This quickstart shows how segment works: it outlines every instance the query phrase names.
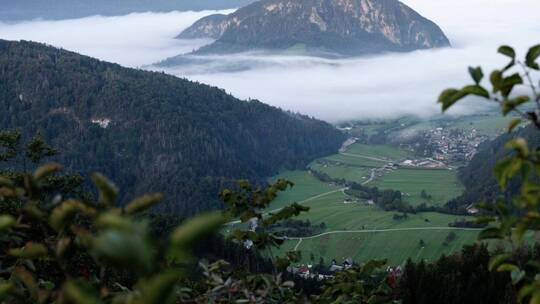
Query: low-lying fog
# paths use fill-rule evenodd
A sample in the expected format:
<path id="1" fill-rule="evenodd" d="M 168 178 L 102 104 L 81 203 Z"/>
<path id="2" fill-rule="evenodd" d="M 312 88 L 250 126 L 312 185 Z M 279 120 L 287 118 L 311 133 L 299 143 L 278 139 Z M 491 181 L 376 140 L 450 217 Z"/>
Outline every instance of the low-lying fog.
<path id="1" fill-rule="evenodd" d="M 540 10 L 540 0 L 405 0 L 404 2 L 439 25 L 451 40 L 453 48 L 412 52 L 405 54 L 388 54 L 353 59 L 333 60 L 310 57 L 251 54 L 213 57 L 207 64 L 175 67 L 165 71 L 184 77 L 224 88 L 239 98 L 254 98 L 285 109 L 301 112 L 334 122 L 344 120 L 371 117 L 389 117 L 407 114 L 434 115 L 441 111 L 435 101 L 440 91 L 449 86 L 459 86 L 468 82 L 467 66 L 480 64 L 488 69 L 504 65 L 506 59 L 496 53 L 497 47 L 502 44 L 514 45 L 523 54 L 527 47 L 540 42 L 540 22 L 537 15 Z M 22 39 L 44 42 L 105 60 L 133 67 L 142 67 L 175 55 L 188 52 L 210 41 L 203 40 L 191 41 L 174 40 L 175 36 L 199 18 L 215 12 L 196 12 L 146 13 L 115 17 L 95 17 L 58 21 L 31 21 L 15 24 L 0 24 L 0 38 L 13 40 Z M 482 110 L 476 102 L 469 101 L 453 112 L 457 114 Z M 231 67 L 235 67 L 238 71 L 230 72 Z"/>

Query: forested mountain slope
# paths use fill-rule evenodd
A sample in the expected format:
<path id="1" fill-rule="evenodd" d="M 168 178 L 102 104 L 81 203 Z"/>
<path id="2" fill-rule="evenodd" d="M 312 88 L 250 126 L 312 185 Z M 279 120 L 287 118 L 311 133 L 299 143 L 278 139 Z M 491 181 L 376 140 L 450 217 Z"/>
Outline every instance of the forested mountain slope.
<path id="1" fill-rule="evenodd" d="M 511 134 L 504 134 L 491 141 L 486 142 L 481 145 L 477 153 L 467 166 L 460 169 L 459 173 L 459 177 L 466 189 L 463 195 L 455 200 L 450 202 L 449 205 L 452 209 L 464 209 L 467 205 L 484 201 L 492 201 L 502 194 L 510 197 L 519 191 L 520 182 L 515 179 L 511 181 L 506 191 L 502 193 L 493 173 L 493 169 L 496 163 L 511 152 L 504 148 L 505 143 L 515 137 L 522 137 L 526 139 L 531 146 L 540 146 L 540 137 L 538 137 L 538 132 L 533 126 L 529 126 Z"/>
<path id="2" fill-rule="evenodd" d="M 16 0 L 0 0 L 0 20 L 7 21 L 27 20 L 36 18 L 51 19 L 58 19 L 77 18 L 94 15 L 104 15 L 108 16 L 117 15 L 122 15 L 137 12 L 145 12 L 149 11 L 162 12 L 177 10 L 181 11 L 192 10 L 209 10 L 228 9 L 241 7 L 254 1 L 255 0 Z"/>
<path id="3" fill-rule="evenodd" d="M 302 167 L 315 158 L 336 152 L 344 140 L 344 135 L 329 124 L 309 117 L 288 113 L 255 100 L 241 101 L 219 89 L 164 74 L 130 69 L 66 51 L 31 42 L 10 42 L 0 40 L 0 129 L 20 129 L 28 136 L 40 131 L 48 142 L 62 151 L 59 161 L 71 168 L 102 172 L 118 183 L 124 193 L 134 195 L 154 191 L 162 191 L 168 195 L 165 210 L 183 215 L 189 215 L 218 206 L 217 193 L 222 186 L 242 177 L 261 182 L 268 176 L 275 174 L 278 169 Z"/>

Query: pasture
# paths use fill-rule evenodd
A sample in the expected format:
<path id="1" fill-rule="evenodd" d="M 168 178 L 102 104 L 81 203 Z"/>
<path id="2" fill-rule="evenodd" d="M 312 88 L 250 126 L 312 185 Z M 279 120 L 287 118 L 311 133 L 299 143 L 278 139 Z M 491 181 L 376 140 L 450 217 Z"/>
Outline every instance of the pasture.
<path id="1" fill-rule="evenodd" d="M 376 206 L 363 203 L 345 203 L 347 196 L 339 186 L 321 182 L 306 171 L 285 172 L 280 175 L 297 183 L 293 189 L 281 194 L 277 200 L 269 210 L 275 210 L 287 203 L 298 202 L 310 207 L 310 212 L 300 215 L 299 219 L 308 220 L 314 225 L 325 224 L 326 229 L 322 234 L 296 239 L 288 239 L 281 249 L 282 253 L 294 249 L 302 250 L 302 263 L 317 264 L 321 257 L 327 266 L 333 258 L 340 262 L 345 258 L 352 257 L 357 263 L 373 259 L 387 259 L 391 265 L 403 264 L 407 259 L 432 261 L 444 254 L 450 254 L 460 250 L 464 245 L 476 242 L 479 230 L 450 228 L 448 224 L 465 217 L 436 213 L 409 214 L 406 218 L 396 212 L 387 212 Z M 322 158 L 311 163 L 308 168 L 325 173 L 331 177 L 361 183 L 381 189 L 400 190 L 404 195 L 403 199 L 412 205 L 426 204 L 441 206 L 451 199 L 460 195 L 464 189 L 458 180 L 456 170 L 400 167 L 391 169 L 387 166 L 391 163 L 399 163 L 406 159 L 416 159 L 412 151 L 389 145 L 352 144 L 344 152 Z M 474 129 L 480 134 L 492 137 L 500 133 L 507 123 L 509 119 L 487 114 L 467 116 L 451 119 L 443 117 L 427 120 L 406 118 L 387 124 L 375 123 L 358 127 L 373 134 L 383 131 L 391 138 L 418 131 L 440 127 L 470 130 Z M 372 172 L 376 172 L 375 179 L 370 179 Z M 452 240 L 448 242 L 449 234 L 452 234 Z M 423 189 L 427 195 L 421 196 Z"/>
<path id="2" fill-rule="evenodd" d="M 477 231 L 462 230 L 449 230 L 448 224 L 464 217 L 435 213 L 410 214 L 407 218 L 398 220 L 394 219 L 395 212 L 387 212 L 377 207 L 359 203 L 345 204 L 344 201 L 347 196 L 337 187 L 322 183 L 313 178 L 307 171 L 285 172 L 285 176 L 303 186 L 282 193 L 276 202 L 268 209 L 273 210 L 287 203 L 299 201 L 306 206 L 310 206 L 310 211 L 301 215 L 297 219 L 308 220 L 313 224 L 317 225 L 324 222 L 326 226 L 326 232 L 331 234 L 313 238 L 287 240 L 281 249 L 283 253 L 294 248 L 300 242 L 297 249 L 302 251 L 302 263 L 312 263 L 311 256 L 318 262 L 321 256 L 327 263 L 334 258 L 338 261 L 344 257 L 351 257 L 360 262 L 375 258 L 381 259 L 385 258 L 392 264 L 400 264 L 408 258 L 433 260 L 444 254 L 449 254 L 458 250 L 465 244 L 472 244 L 476 239 Z M 451 231 L 456 234 L 456 239 L 445 246 L 444 242 Z M 424 246 L 419 246 L 422 239 Z M 373 230 L 389 230 L 376 232 Z M 312 195 L 310 200 L 306 195 Z"/>
<path id="3" fill-rule="evenodd" d="M 408 202 L 412 205 L 418 205 L 424 202 L 429 205 L 435 205 L 439 206 L 443 205 L 451 199 L 457 197 L 463 192 L 464 188 L 458 181 L 455 170 L 441 169 L 419 169 L 399 168 L 401 169 L 386 173 L 381 177 L 376 179 L 371 185 L 379 187 L 381 189 L 389 189 L 398 190 L 404 193 L 404 200 Z M 422 189 L 433 198 L 428 200 L 421 197 Z"/>

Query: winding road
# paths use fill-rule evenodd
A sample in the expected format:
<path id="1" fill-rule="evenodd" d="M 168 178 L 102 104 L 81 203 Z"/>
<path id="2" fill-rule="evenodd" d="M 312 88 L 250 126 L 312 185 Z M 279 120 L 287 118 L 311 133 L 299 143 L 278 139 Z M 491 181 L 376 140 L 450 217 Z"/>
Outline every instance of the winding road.
<path id="1" fill-rule="evenodd" d="M 304 204 L 311 201 L 325 196 L 331 194 L 339 192 L 342 192 L 348 188 L 344 187 L 338 189 L 323 193 L 313 196 L 299 202 L 296 203 L 300 204 Z M 265 213 L 264 215 L 267 215 L 273 213 L 278 212 L 284 208 L 278 208 L 273 210 L 272 210 Z M 241 223 L 240 219 L 226 223 L 225 225 L 233 225 Z"/>
<path id="2" fill-rule="evenodd" d="M 317 235 L 306 237 L 287 237 L 286 240 L 298 240 L 298 242 L 294 248 L 295 252 L 298 248 L 303 240 L 309 239 L 313 239 L 328 235 L 345 233 L 379 233 L 392 232 L 415 231 L 427 231 L 431 230 L 448 231 L 480 231 L 484 228 L 471 228 L 449 227 L 411 227 L 409 228 L 395 228 L 383 229 L 361 230 L 342 230 L 330 231 L 322 233 Z"/>
<path id="3" fill-rule="evenodd" d="M 394 228 L 382 229 L 360 230 L 341 230 L 329 231 L 316 235 L 305 237 L 284 237 L 288 240 L 298 240 L 298 241 L 293 250 L 296 252 L 304 240 L 314 239 L 328 235 L 339 234 L 374 233 L 388 233 L 393 232 L 416 231 L 460 231 L 481 231 L 481 228 L 471 228 L 449 227 L 412 227 L 408 228 Z M 365 159 L 387 163 L 394 161 L 392 160 L 363 155 L 341 152 L 341 155 Z M 308 202 L 336 192 L 344 192 L 347 188 L 338 189 L 316 195 L 299 202 L 299 204 L 304 204 Z M 376 172 L 384 168 L 385 167 L 375 168 L 371 169 L 371 173 L 369 179 L 363 182 L 362 185 L 365 185 L 373 181 L 376 177 Z M 232 225 L 241 223 L 241 221 L 239 220 L 228 222 L 226 225 Z M 280 211 L 283 208 L 279 208 L 268 212 L 264 214 L 268 214 Z"/>
<path id="4" fill-rule="evenodd" d="M 370 178 L 362 183 L 361 185 L 365 185 L 369 183 L 375 179 L 376 175 L 376 171 L 381 169 L 379 168 L 380 169 L 374 168 L 372 170 L 371 168 L 371 173 Z"/>
<path id="5" fill-rule="evenodd" d="M 389 163 L 387 162 L 392 162 L 392 160 L 379 158 L 368 156 L 358 154 L 344 153 L 344 152 L 339 154 L 352 157 L 367 159 L 382 162 Z"/>

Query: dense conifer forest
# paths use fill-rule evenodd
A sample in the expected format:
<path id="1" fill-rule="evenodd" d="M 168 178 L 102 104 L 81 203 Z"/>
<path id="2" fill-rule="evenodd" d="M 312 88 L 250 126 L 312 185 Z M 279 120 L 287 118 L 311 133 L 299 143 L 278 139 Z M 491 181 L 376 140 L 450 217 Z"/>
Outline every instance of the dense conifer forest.
<path id="1" fill-rule="evenodd" d="M 512 133 L 508 134 L 504 134 L 491 141 L 484 142 L 479 149 L 478 153 L 474 157 L 467 165 L 459 169 L 459 177 L 465 188 L 464 193 L 459 197 L 449 202 L 446 206 L 451 210 L 465 212 L 468 205 L 478 202 L 484 201 L 493 202 L 500 196 L 506 197 L 507 199 L 519 192 L 521 182 L 518 177 L 512 179 L 508 187 L 502 192 L 493 174 L 493 168 L 497 161 L 506 156 L 513 153 L 504 147 L 504 143 L 516 137 L 521 137 L 525 139 L 534 146 L 540 146 L 540 139 L 534 126 L 530 125 Z"/>
<path id="2" fill-rule="evenodd" d="M 238 179 L 249 179 L 257 183 L 264 183 L 267 177 L 275 174 L 281 169 L 301 168 L 315 158 L 336 152 L 346 136 L 327 123 L 298 114 L 285 112 L 255 100 L 241 101 L 219 89 L 160 73 L 129 69 L 37 43 L 0 41 L 0 129 L 19 129 L 25 134 L 41 134 L 51 145 L 62 149 L 62 153 L 57 160 L 68 168 L 83 173 L 98 171 L 110 176 L 127 193 L 134 196 L 157 188 L 168 194 L 161 210 L 186 216 L 219 207 L 217 196 L 220 189 Z"/>

